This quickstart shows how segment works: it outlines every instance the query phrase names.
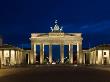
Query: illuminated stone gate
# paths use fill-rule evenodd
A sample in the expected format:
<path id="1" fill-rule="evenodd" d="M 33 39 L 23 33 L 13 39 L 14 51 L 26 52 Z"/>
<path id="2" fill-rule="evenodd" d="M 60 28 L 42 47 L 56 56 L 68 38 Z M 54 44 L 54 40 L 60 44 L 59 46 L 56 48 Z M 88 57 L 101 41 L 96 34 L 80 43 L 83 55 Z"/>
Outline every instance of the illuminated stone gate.
<path id="1" fill-rule="evenodd" d="M 51 65 L 52 61 L 52 45 L 60 45 L 60 63 L 63 64 L 64 62 L 64 45 L 68 45 L 69 47 L 69 60 L 70 64 L 73 64 L 73 46 L 76 45 L 77 45 L 77 64 L 81 64 L 83 63 L 82 50 L 82 40 L 81 33 L 64 33 L 61 26 L 61 29 L 57 23 L 57 19 L 55 22 L 55 24 L 53 28 L 51 26 L 50 29 L 51 27 L 51 32 L 47 33 L 32 33 L 31 36 L 30 41 L 31 39 L 31 52 L 29 60 L 30 65 L 31 64 L 35 64 L 36 62 L 36 52 L 37 48 L 36 50 L 36 45 L 40 45 L 40 64 L 43 64 L 44 60 L 44 45 L 49 45 L 49 62 Z"/>

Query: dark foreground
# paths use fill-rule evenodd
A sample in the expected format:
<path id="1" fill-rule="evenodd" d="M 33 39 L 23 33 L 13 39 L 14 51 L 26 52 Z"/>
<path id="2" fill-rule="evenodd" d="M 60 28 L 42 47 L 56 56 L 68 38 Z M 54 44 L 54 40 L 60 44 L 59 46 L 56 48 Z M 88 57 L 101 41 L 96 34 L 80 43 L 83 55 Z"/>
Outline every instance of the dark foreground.
<path id="1" fill-rule="evenodd" d="M 39 66 L 41 67 L 37 66 L 36 67 L 20 68 L 0 69 L 1 70 L 0 73 L 1 74 L 0 78 L 0 82 L 110 82 L 110 72 L 106 71 L 98 70 L 90 68 L 83 66 L 73 67 L 75 66 Z M 5 74 L 2 74 L 3 73 Z"/>

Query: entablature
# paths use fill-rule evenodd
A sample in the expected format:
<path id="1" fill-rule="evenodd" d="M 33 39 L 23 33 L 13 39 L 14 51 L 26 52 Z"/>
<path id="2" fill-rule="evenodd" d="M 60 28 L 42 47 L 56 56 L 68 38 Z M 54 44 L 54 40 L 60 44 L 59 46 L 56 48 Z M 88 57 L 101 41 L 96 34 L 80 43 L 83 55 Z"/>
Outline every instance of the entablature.
<path id="1" fill-rule="evenodd" d="M 70 37 L 81 37 L 82 34 L 80 33 L 69 33 L 59 32 L 57 33 L 51 32 L 49 33 L 33 33 L 31 34 L 31 38 L 35 38 L 42 37 L 40 38 L 49 37 L 67 37 L 65 36 Z"/>

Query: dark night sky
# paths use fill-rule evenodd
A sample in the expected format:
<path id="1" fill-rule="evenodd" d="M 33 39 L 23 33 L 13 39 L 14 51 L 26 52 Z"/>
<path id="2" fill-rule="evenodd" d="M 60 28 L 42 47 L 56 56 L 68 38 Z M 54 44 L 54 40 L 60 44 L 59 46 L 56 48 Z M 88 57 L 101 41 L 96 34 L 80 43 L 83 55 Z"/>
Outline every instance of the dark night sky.
<path id="1" fill-rule="evenodd" d="M 31 33 L 36 32 L 46 32 L 46 33 L 50 31 L 50 26 L 53 26 L 54 20 L 56 19 L 58 20 L 60 25 L 64 27 L 64 32 L 82 32 L 84 40 L 83 41 L 83 47 L 88 47 L 89 42 L 91 47 L 92 47 L 99 44 L 110 43 L 110 1 L 108 0 L 0 0 L 0 33 L 3 37 L 4 39 L 4 43 L 7 43 L 17 45 L 17 46 L 22 44 L 26 47 L 25 43 L 26 44 L 28 44 L 30 43 L 29 38 Z"/>

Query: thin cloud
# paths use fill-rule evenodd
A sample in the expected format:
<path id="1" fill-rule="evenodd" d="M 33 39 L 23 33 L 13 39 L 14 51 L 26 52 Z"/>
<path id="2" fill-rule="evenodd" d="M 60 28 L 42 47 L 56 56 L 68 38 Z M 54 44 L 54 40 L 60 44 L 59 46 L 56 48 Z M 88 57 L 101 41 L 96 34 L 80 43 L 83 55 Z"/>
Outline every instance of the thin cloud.
<path id="1" fill-rule="evenodd" d="M 109 32 L 110 28 L 110 21 L 104 21 L 94 24 L 89 25 L 85 25 L 81 27 L 80 28 L 81 31 L 86 32 L 95 33 L 99 32 L 100 33 L 105 31 L 106 29 L 106 32 Z"/>

